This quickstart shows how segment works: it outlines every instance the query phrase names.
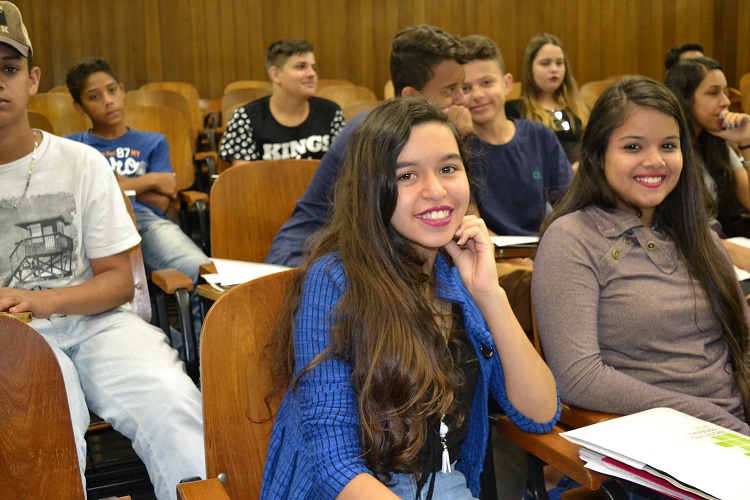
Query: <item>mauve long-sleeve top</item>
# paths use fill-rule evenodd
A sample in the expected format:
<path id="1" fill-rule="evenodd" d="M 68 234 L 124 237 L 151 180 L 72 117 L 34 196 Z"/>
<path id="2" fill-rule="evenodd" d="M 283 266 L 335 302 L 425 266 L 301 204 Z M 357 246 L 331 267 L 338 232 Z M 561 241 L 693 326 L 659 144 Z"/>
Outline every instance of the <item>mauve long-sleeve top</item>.
<path id="1" fill-rule="evenodd" d="M 644 226 L 640 218 L 618 210 L 607 211 L 591 206 L 556 219 L 544 234 L 536 254 L 532 283 L 533 300 L 537 323 L 546 359 L 557 380 L 561 399 L 569 404 L 598 411 L 629 414 L 655 407 L 669 407 L 742 433 L 750 435 L 719 323 L 712 314 L 704 293 L 698 283 L 691 280 L 674 244 L 665 234 Z"/>

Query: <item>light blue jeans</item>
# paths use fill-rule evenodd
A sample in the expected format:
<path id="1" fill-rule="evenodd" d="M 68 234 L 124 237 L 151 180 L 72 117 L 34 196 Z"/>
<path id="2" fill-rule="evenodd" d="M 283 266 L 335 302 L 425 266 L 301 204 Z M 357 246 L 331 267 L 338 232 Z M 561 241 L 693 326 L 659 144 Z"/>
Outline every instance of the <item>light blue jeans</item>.
<path id="1" fill-rule="evenodd" d="M 468 489 L 465 476 L 454 468 L 452 473 L 444 473 L 440 471 L 435 473 L 435 485 L 432 500 L 477 500 Z M 416 500 L 417 486 L 415 476 L 411 474 L 391 474 L 393 486 L 388 488 L 402 500 Z M 426 499 L 431 478 L 428 478 L 420 493 L 420 500 Z"/>
<path id="2" fill-rule="evenodd" d="M 142 239 L 141 246 L 146 270 L 149 274 L 155 270 L 170 268 L 175 268 L 189 277 L 197 286 L 200 265 L 210 262 L 208 258 L 189 236 L 184 233 L 180 227 L 171 221 L 160 217 L 152 211 L 147 209 L 137 209 L 135 212 L 137 227 Z M 199 335 L 201 323 L 200 304 L 196 287 L 191 294 L 191 307 L 196 328 L 195 333 Z"/>
<path id="3" fill-rule="evenodd" d="M 111 424 L 119 432 L 132 440 L 134 449 L 145 464 L 159 500 L 176 498 L 175 488 L 181 479 L 195 476 L 206 477 L 201 394 L 186 373 L 176 351 L 167 344 L 163 332 L 122 307 L 94 316 L 54 316 L 48 320 L 34 319 L 30 325 L 42 334 L 52 347 L 60 364 L 65 383 L 82 477 L 85 470 L 86 446 L 84 435 L 89 424 L 89 409 Z"/>

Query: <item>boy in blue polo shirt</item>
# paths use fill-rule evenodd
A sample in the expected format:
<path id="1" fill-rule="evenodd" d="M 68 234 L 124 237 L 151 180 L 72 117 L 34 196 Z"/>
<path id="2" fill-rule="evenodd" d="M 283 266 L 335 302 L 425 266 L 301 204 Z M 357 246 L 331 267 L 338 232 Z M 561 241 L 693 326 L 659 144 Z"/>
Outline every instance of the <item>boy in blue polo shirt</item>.
<path id="1" fill-rule="evenodd" d="M 176 176 L 170 163 L 169 146 L 164 136 L 160 134 L 133 130 L 125 125 L 124 104 L 125 94 L 123 86 L 106 60 L 95 56 L 83 60 L 69 69 L 66 82 L 74 101 L 75 108 L 88 115 L 94 127 L 87 131 L 68 135 L 67 138 L 92 146 L 104 155 L 116 176 L 121 189 L 136 191 L 136 198 L 133 203 L 137 227 L 142 239 L 141 246 L 147 272 L 168 268 L 175 268 L 191 278 L 197 285 L 200 265 L 209 262 L 208 258 L 180 227 L 167 218 L 165 213 L 176 194 Z M 191 294 L 191 303 L 196 332 L 200 331 L 200 306 L 196 287 Z"/>

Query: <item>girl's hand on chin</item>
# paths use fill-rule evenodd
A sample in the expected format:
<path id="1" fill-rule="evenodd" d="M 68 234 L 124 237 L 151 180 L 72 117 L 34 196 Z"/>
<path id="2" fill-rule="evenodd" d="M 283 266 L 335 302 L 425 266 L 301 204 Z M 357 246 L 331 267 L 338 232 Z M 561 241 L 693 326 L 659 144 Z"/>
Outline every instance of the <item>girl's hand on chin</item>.
<path id="1" fill-rule="evenodd" d="M 472 215 L 466 215 L 456 233 L 454 241 L 450 241 L 444 248 L 452 258 L 466 287 L 472 295 L 492 292 L 499 288 L 496 266 L 494 256 L 495 250 L 485 223 L 482 219 Z"/>
<path id="2" fill-rule="evenodd" d="M 714 135 L 743 146 L 750 143 L 750 115 L 743 113 L 737 113 L 726 111 L 721 115 L 723 128 L 720 131 L 710 132 Z"/>

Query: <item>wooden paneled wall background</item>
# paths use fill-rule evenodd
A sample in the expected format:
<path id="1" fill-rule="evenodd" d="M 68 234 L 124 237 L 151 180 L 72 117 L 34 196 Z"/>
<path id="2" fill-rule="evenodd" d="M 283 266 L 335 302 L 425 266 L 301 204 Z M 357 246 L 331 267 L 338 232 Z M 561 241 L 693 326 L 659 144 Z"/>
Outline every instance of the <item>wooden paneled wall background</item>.
<path id="1" fill-rule="evenodd" d="M 42 69 L 41 91 L 63 84 L 67 68 L 85 56 L 100 55 L 110 60 L 129 90 L 150 81 L 173 80 L 193 82 L 203 97 L 219 98 L 226 83 L 241 79 L 265 79 L 263 60 L 266 47 L 275 40 L 294 37 L 305 38 L 314 43 L 320 78 L 344 78 L 373 89 L 380 96 L 389 75 L 388 64 L 391 39 L 399 30 L 411 24 L 424 23 L 436 25 L 456 35 L 479 33 L 494 38 L 503 53 L 509 70 L 520 80 L 525 45 L 533 35 L 545 31 L 559 36 L 565 44 L 578 84 L 616 74 L 640 73 L 660 80 L 663 76 L 663 55 L 669 47 L 696 40 L 724 66 L 730 85 L 736 86 L 740 75 L 750 71 L 750 0 L 245 0 L 15 0 L 23 14 L 34 46 L 35 61 Z"/>

